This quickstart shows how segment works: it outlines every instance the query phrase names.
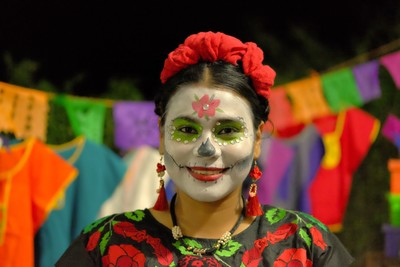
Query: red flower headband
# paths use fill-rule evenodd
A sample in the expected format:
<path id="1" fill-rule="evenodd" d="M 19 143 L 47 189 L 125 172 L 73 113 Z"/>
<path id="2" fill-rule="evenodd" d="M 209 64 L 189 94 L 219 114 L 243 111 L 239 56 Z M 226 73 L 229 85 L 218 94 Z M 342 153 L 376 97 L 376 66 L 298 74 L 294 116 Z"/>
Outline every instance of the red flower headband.
<path id="1" fill-rule="evenodd" d="M 164 83 L 171 77 L 181 70 L 189 66 L 197 63 L 201 60 L 210 62 L 214 62 L 218 60 L 222 60 L 237 66 L 238 60 L 242 61 L 243 70 L 245 75 L 251 78 L 255 89 L 256 93 L 268 99 L 270 94 L 270 89 L 273 85 L 276 74 L 274 70 L 267 65 L 262 65 L 263 57 L 263 52 L 255 43 L 251 42 L 243 43 L 236 38 L 219 32 L 215 33 L 209 31 L 191 35 L 173 51 L 169 53 L 168 58 L 165 60 L 163 69 L 160 76 L 161 82 Z"/>

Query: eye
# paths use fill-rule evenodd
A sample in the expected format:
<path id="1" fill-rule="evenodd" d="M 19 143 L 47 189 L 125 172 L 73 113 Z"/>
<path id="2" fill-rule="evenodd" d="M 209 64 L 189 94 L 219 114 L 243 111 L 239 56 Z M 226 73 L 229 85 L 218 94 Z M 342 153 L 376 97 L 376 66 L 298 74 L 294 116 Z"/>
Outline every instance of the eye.
<path id="1" fill-rule="evenodd" d="M 241 121 L 236 121 L 228 120 L 226 121 L 222 121 L 217 123 L 215 127 L 214 134 L 215 132 L 215 138 L 221 142 L 221 143 L 225 143 L 230 142 L 228 143 L 232 144 L 240 142 L 245 135 L 246 128 L 245 127 Z"/>
<path id="2" fill-rule="evenodd" d="M 233 127 L 227 127 L 222 129 L 216 134 L 221 135 L 228 135 L 238 133 L 240 130 Z"/>
<path id="3" fill-rule="evenodd" d="M 186 126 L 178 128 L 178 132 L 179 131 L 186 134 L 194 134 L 192 135 L 198 134 L 197 130 L 194 128 L 189 126 Z"/>

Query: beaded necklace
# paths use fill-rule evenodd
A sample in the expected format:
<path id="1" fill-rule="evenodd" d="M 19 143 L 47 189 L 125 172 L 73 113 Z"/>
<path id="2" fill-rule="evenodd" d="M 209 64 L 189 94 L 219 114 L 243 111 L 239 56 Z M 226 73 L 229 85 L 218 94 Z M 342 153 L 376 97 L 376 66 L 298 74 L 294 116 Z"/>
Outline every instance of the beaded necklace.
<path id="1" fill-rule="evenodd" d="M 186 248 L 187 251 L 190 251 L 199 256 L 206 255 L 210 255 L 219 249 L 225 246 L 231 239 L 233 234 L 237 229 L 241 223 L 244 217 L 245 208 L 243 208 L 240 216 L 233 227 L 230 231 L 224 233 L 221 238 L 216 241 L 212 247 L 208 248 L 195 248 L 191 246 L 187 245 Z M 175 206 L 176 194 L 171 198 L 170 208 L 170 212 L 173 224 L 172 231 L 173 238 L 178 241 L 182 239 L 183 235 L 181 229 L 178 225 L 176 216 L 175 211 Z M 182 244 L 186 244 L 183 241 Z"/>

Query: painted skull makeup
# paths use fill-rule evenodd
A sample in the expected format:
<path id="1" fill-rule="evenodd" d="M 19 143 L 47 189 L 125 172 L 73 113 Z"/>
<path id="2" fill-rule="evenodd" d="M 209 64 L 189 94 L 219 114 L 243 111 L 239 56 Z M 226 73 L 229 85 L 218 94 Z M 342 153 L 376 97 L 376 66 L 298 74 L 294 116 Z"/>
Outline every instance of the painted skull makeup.
<path id="1" fill-rule="evenodd" d="M 213 89 L 191 86 L 187 86 L 182 88 L 170 99 L 167 110 L 164 131 L 164 157 L 166 167 L 171 178 L 176 186 L 194 199 L 201 201 L 215 201 L 225 196 L 241 185 L 249 172 L 252 165 L 255 135 L 255 131 L 253 127 L 253 118 L 249 104 L 241 97 L 227 90 Z"/>

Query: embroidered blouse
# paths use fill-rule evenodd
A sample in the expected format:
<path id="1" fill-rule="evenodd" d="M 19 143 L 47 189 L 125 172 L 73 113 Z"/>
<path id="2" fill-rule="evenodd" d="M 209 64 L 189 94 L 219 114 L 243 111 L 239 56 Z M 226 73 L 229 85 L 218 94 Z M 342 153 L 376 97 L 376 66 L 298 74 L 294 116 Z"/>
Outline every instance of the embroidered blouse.
<path id="1" fill-rule="evenodd" d="M 218 240 L 214 239 L 194 238 L 185 236 L 180 241 L 176 241 L 173 237 L 170 229 L 157 221 L 147 209 L 110 215 L 102 218 L 85 227 L 82 232 L 69 247 L 57 262 L 55 267 L 72 266 L 169 266 L 211 266 L 215 267 L 224 266 L 288 266 L 292 264 L 299 266 L 315 266 L 342 267 L 349 266 L 353 262 L 353 258 L 336 236 L 323 224 L 312 216 L 302 212 L 287 210 L 267 205 L 263 205 L 263 209 L 265 213 L 257 217 L 247 229 L 232 237 L 228 243 L 213 254 L 208 256 L 199 256 L 185 249 L 188 245 L 199 248 L 210 247 Z"/>

